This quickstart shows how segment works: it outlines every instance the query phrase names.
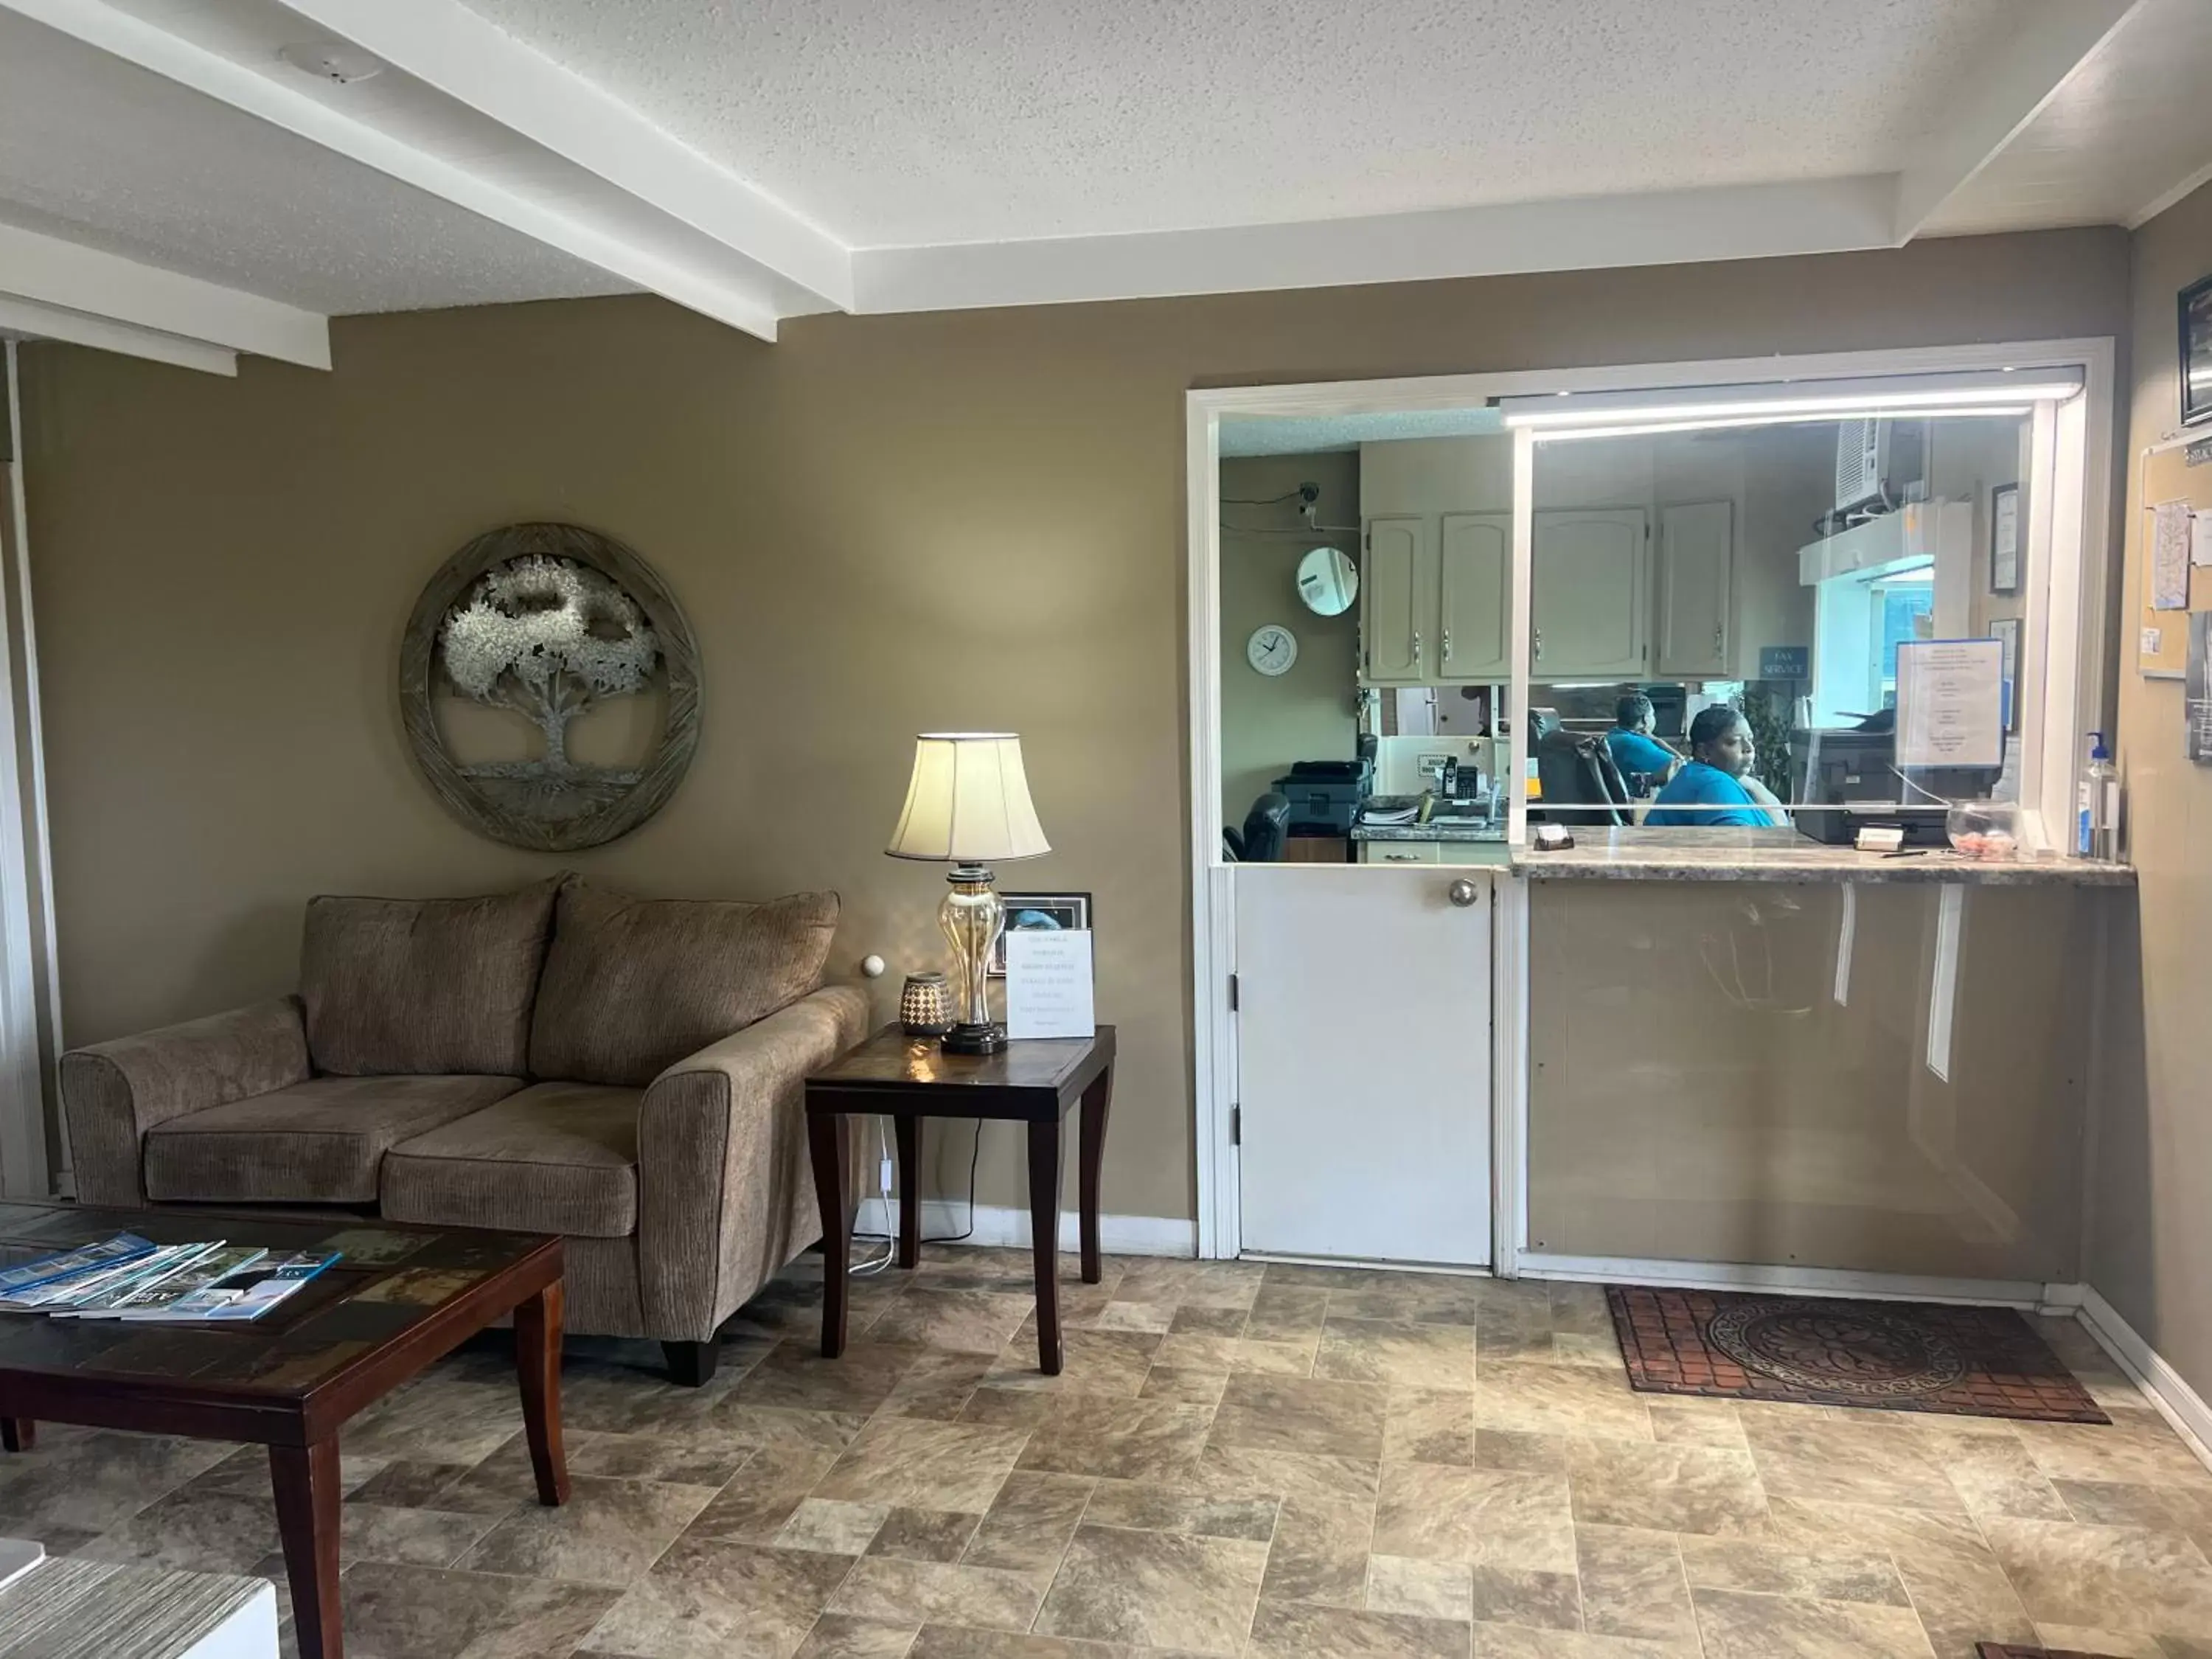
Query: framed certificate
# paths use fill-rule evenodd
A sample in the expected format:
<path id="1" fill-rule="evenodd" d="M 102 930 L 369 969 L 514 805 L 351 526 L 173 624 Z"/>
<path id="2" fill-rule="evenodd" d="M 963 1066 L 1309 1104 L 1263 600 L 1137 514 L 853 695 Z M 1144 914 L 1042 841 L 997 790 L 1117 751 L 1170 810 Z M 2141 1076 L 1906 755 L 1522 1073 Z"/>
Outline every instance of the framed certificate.
<path id="1" fill-rule="evenodd" d="M 2020 592 L 2021 530 L 2019 509 L 2019 487 L 2016 483 L 1996 487 L 1991 491 L 1990 592 L 2008 595 Z"/>

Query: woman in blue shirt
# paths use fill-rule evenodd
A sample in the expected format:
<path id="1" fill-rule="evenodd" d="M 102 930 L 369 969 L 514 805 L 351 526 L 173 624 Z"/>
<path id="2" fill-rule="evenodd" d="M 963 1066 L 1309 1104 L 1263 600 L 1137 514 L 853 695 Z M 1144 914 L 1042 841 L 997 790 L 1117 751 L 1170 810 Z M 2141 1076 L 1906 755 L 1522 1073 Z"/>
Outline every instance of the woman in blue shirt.
<path id="1" fill-rule="evenodd" d="M 1656 711 L 1650 699 L 1639 692 L 1624 695 L 1616 704 L 1616 725 L 1604 734 L 1604 741 L 1615 766 L 1638 796 L 1669 780 L 1683 762 L 1680 756 L 1651 735 L 1656 726 Z M 1650 781 L 1639 788 L 1633 781 L 1640 776 Z"/>
<path id="2" fill-rule="evenodd" d="M 1767 805 L 1772 796 L 1748 775 L 1757 751 L 1750 727 L 1738 709 L 1717 704 L 1700 711 L 1692 722 L 1689 735 L 1692 757 L 1659 793 L 1655 807 L 1644 822 L 1660 827 L 1727 826 L 1771 827 L 1788 821 Z"/>

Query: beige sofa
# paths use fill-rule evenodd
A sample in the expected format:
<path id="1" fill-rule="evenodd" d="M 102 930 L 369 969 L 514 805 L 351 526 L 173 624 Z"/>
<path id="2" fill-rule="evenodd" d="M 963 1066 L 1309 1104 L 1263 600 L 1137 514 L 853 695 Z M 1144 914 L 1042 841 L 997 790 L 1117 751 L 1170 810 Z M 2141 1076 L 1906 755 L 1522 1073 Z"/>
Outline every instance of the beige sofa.
<path id="1" fill-rule="evenodd" d="M 430 901 L 319 896 L 307 905 L 299 994 L 66 1054 L 59 1074 L 79 1198 L 90 1204 L 330 1206 L 409 1222 L 557 1233 L 564 1237 L 569 1330 L 659 1339 L 679 1379 L 701 1383 L 712 1373 L 716 1328 L 819 1232 L 804 1124 L 802 1080 L 866 1035 L 869 1004 L 859 989 L 820 982 L 838 916 L 836 895 L 799 895 L 762 904 L 634 899 L 564 876 L 499 896 Z"/>

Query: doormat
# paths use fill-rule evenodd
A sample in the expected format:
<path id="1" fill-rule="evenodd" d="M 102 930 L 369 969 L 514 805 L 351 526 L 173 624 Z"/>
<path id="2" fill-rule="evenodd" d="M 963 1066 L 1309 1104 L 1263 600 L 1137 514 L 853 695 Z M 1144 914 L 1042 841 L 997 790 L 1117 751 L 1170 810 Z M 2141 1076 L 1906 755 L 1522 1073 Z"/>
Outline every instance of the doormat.
<path id="1" fill-rule="evenodd" d="M 1638 1391 L 2045 1421 L 2106 1424 L 2111 1421 L 2032 1327 L 2014 1310 L 1608 1285 L 1607 1298 L 1632 1385 Z"/>
<path id="2" fill-rule="evenodd" d="M 1984 1641 L 1975 1644 L 1978 1659 L 2110 1659 L 2109 1656 L 2094 1655 L 2077 1650 L 2051 1650 L 2027 1644 Z"/>

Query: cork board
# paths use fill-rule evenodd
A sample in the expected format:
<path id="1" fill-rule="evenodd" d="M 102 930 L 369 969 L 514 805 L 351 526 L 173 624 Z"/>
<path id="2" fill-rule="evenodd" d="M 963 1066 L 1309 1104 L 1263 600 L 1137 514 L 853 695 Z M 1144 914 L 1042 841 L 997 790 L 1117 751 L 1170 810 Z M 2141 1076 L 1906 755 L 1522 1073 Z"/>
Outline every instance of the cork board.
<path id="1" fill-rule="evenodd" d="M 2189 465 L 2187 447 L 2179 445 L 2148 455 L 2141 461 L 2142 486 L 2137 522 L 2130 526 L 2131 541 L 2136 550 L 2141 603 L 2136 624 L 2137 669 L 2146 676 L 2181 678 L 2186 669 L 2188 626 L 2186 611 L 2154 610 L 2148 603 L 2153 510 L 2161 503 L 2185 500 L 2193 508 L 2212 509 L 2212 463 Z M 2190 611 L 2212 610 L 2212 567 L 2195 567 L 2191 570 Z M 2154 653 L 2141 650 L 2142 630 L 2154 629 L 2160 631 L 2160 648 Z M 2212 436 L 2208 433 L 2195 434 L 2191 441 Z"/>

